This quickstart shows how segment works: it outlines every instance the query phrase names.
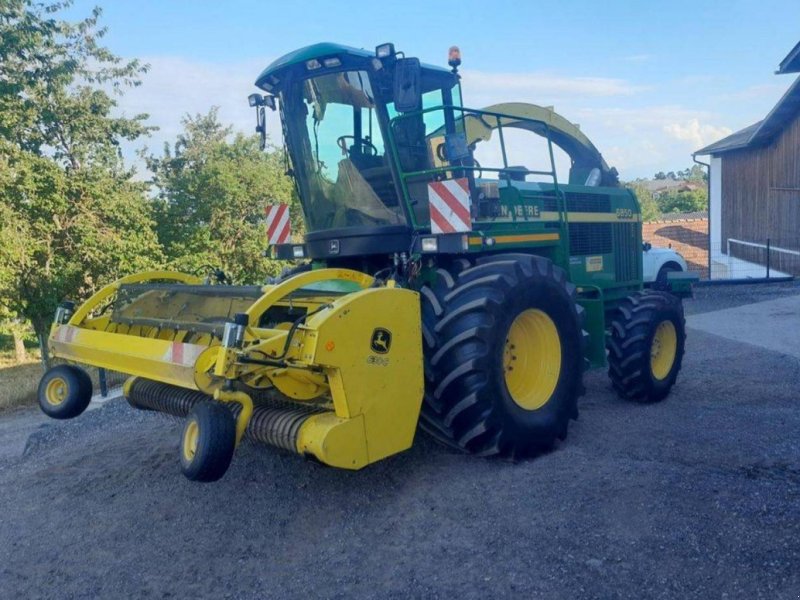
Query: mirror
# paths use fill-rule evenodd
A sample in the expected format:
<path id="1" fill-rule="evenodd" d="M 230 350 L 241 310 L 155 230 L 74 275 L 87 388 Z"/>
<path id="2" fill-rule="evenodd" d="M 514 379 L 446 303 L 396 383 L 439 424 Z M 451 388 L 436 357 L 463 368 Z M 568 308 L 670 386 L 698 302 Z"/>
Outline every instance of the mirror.
<path id="1" fill-rule="evenodd" d="M 260 150 L 264 150 L 266 146 L 266 119 L 265 108 L 262 106 L 257 109 L 257 121 L 256 132 L 260 134 L 260 141 L 259 146 Z"/>
<path id="2" fill-rule="evenodd" d="M 405 58 L 396 60 L 394 79 L 394 100 L 395 108 L 398 112 L 403 113 L 415 111 L 421 109 L 422 100 L 421 85 L 421 66 L 418 58 Z"/>

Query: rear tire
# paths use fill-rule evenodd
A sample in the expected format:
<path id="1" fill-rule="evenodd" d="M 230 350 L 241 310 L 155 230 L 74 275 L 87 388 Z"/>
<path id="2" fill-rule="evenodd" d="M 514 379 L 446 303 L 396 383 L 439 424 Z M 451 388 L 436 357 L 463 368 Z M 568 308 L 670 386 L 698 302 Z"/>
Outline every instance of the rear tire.
<path id="1" fill-rule="evenodd" d="M 665 292 L 646 290 L 632 295 L 622 301 L 611 321 L 611 336 L 607 339 L 609 370 L 609 376 L 615 389 L 622 398 L 644 403 L 656 402 L 666 398 L 676 380 L 681 367 L 685 343 L 685 322 L 682 304 L 679 298 Z"/>
<path id="2" fill-rule="evenodd" d="M 89 405 L 92 395 L 92 384 L 90 376 L 81 368 L 71 365 L 59 365 L 48 370 L 40 381 L 38 388 L 38 400 L 41 410 L 48 416 L 55 419 L 69 419 L 79 416 Z"/>
<path id="3" fill-rule="evenodd" d="M 230 409 L 218 402 L 202 401 L 192 409 L 187 417 L 181 438 L 180 450 L 181 470 L 186 477 L 193 481 L 210 482 L 219 480 L 226 472 L 231 462 L 236 444 L 236 436 L 235 419 Z"/>
<path id="4" fill-rule="evenodd" d="M 481 455 L 496 455 L 513 458 L 538 454 L 551 448 L 556 440 L 566 438 L 569 418 L 577 418 L 577 399 L 583 392 L 583 309 L 575 303 L 576 287 L 567 281 L 565 273 L 545 258 L 522 254 L 502 254 L 480 258 L 474 265 L 461 258 L 450 270 L 438 269 L 435 283 L 421 289 L 425 359 L 426 393 L 420 417 L 420 426 L 438 440 L 459 450 Z"/>

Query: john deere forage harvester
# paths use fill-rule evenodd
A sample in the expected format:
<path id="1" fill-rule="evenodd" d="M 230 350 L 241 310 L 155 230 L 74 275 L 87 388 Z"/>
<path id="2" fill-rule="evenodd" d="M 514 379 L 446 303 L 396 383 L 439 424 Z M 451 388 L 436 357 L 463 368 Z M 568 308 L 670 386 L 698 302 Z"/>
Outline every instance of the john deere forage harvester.
<path id="1" fill-rule="evenodd" d="M 543 452 L 567 435 L 568 422 L 577 416 L 584 369 L 607 366 L 612 383 L 621 396 L 644 403 L 662 400 L 676 381 L 684 350 L 684 321 L 681 298 L 690 293 L 689 279 L 677 275 L 660 290 L 643 290 L 640 207 L 633 193 L 619 186 L 616 174 L 577 127 L 549 109 L 527 104 L 504 104 L 477 110 L 462 106 L 457 49 L 452 49 L 449 70 L 422 64 L 384 44 L 372 52 L 326 43 L 297 50 L 275 61 L 255 81 L 261 92 L 249 97 L 258 114 L 258 130 L 266 134 L 266 109 L 278 110 L 307 232 L 303 242 L 272 245 L 273 257 L 299 263 L 279 281 L 263 286 L 211 285 L 179 272 L 152 272 L 128 276 L 102 289 L 77 309 L 67 302 L 58 309 L 49 342 L 52 355 L 68 363 L 50 369 L 40 383 L 40 404 L 48 416 L 74 418 L 86 408 L 92 394 L 90 379 L 77 363 L 131 374 L 123 390 L 132 406 L 186 417 L 179 449 L 183 473 L 191 479 L 209 481 L 223 476 L 243 435 L 347 470 L 357 469 L 410 447 L 418 425 L 448 446 L 483 456 L 523 457 Z M 569 157 L 567 178 L 557 179 L 555 151 Z M 520 132 L 542 142 L 540 154 L 516 141 Z M 285 208 L 269 212 L 284 219 Z"/>

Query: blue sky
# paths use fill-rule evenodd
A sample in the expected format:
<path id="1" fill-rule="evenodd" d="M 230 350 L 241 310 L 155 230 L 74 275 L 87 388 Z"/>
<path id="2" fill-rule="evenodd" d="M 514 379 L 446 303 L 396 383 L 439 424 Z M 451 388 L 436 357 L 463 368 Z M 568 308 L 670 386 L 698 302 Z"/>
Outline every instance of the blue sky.
<path id="1" fill-rule="evenodd" d="M 774 76 L 778 63 L 800 39 L 800 4 L 799 0 L 655 1 L 574 0 L 525 2 L 440 2 L 409 0 L 404 2 L 246 1 L 211 2 L 187 1 L 119 0 L 98 3 L 103 9 L 102 23 L 110 27 L 105 42 L 118 55 L 142 58 L 153 67 L 141 86 L 119 101 L 122 112 L 150 112 L 152 123 L 162 128 L 146 143 L 155 150 L 179 133 L 181 116 L 219 105 L 222 118 L 241 130 L 252 131 L 253 117 L 245 102 L 257 73 L 275 57 L 313 42 L 330 41 L 369 48 L 387 40 L 425 62 L 445 64 L 447 48 L 454 43 L 462 48 L 465 105 L 477 108 L 501 101 L 522 101 L 551 106 L 581 127 L 625 180 L 691 165 L 691 151 L 764 117 L 792 82 L 792 75 Z M 73 19 L 87 14 L 98 2 L 78 0 L 67 13 Z"/>

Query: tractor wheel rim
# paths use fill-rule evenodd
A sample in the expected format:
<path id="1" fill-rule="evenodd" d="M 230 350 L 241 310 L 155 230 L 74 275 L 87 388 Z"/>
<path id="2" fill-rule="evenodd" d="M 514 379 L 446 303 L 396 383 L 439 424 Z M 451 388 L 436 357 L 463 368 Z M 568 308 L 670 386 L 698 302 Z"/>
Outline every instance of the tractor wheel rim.
<path id="1" fill-rule="evenodd" d="M 183 436 L 182 450 L 185 460 L 189 461 L 193 460 L 196 454 L 197 450 L 199 435 L 199 427 L 197 421 L 193 420 L 188 423 Z"/>
<path id="2" fill-rule="evenodd" d="M 526 410 L 535 410 L 544 406 L 550 399 L 558 383 L 561 370 L 561 344 L 559 334 L 554 322 L 546 313 L 537 309 L 527 309 L 519 314 L 511 324 L 506 339 L 503 352 L 503 370 L 506 387 L 512 399 L 517 405 Z"/>
<path id="3" fill-rule="evenodd" d="M 48 403 L 53 406 L 58 406 L 62 404 L 66 398 L 68 390 L 68 387 L 66 381 L 60 378 L 53 378 L 47 385 L 45 391 L 45 398 Z"/>
<path id="4" fill-rule="evenodd" d="M 650 359 L 651 372 L 657 380 L 663 380 L 668 376 L 673 367 L 677 351 L 677 335 L 675 326 L 670 320 L 664 320 L 657 327 L 652 341 Z"/>

